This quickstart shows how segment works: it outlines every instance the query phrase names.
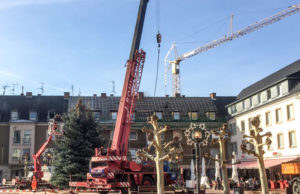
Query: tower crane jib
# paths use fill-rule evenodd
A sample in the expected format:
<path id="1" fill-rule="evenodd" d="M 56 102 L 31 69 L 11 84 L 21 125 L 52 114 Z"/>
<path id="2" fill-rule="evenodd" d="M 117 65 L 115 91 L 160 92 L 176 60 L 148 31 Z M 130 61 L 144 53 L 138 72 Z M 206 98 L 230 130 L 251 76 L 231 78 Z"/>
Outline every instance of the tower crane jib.
<path id="1" fill-rule="evenodd" d="M 175 60 L 171 61 L 167 59 L 170 54 L 171 51 L 176 49 L 175 43 L 174 45 L 173 43 L 171 48 L 168 52 L 165 58 L 165 66 L 167 66 L 166 62 L 170 63 L 169 68 L 165 68 L 165 78 L 167 74 L 167 70 L 172 66 L 172 92 L 174 96 L 176 93 L 180 93 L 180 86 L 179 73 L 180 62 L 186 59 L 206 51 L 215 47 L 223 44 L 240 37 L 262 28 L 268 25 L 272 24 L 281 20 L 287 17 L 295 14 L 299 12 L 300 10 L 300 4 L 296 5 L 290 6 L 289 8 L 271 16 L 257 22 L 244 28 L 232 33 L 230 36 L 225 36 L 221 38 L 212 41 L 198 48 L 183 54 L 178 57 L 175 57 Z M 174 72 L 173 69 L 177 69 Z"/>

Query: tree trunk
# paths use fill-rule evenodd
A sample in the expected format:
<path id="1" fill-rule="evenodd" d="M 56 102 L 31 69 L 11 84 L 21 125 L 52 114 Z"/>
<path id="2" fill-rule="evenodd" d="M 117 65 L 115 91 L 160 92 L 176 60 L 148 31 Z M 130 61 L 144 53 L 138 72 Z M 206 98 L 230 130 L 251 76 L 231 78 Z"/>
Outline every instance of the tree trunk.
<path id="1" fill-rule="evenodd" d="M 268 191 L 268 184 L 267 179 L 266 172 L 264 164 L 263 154 L 262 153 L 262 149 L 257 149 L 259 154 L 257 159 L 258 165 L 259 163 L 259 168 L 260 180 L 261 184 L 262 194 L 266 194 L 270 193 Z"/>
<path id="2" fill-rule="evenodd" d="M 163 165 L 163 161 L 159 161 L 159 159 L 157 156 L 155 163 L 156 162 L 157 179 L 157 194 L 164 194 L 164 178 Z"/>
<path id="3" fill-rule="evenodd" d="M 222 178 L 222 182 L 224 189 L 223 188 L 224 194 L 230 194 L 230 190 L 228 178 L 227 172 L 226 163 L 222 162 L 221 164 Z M 222 139 L 222 141 L 220 141 L 220 149 L 221 159 L 222 161 L 226 161 L 225 148 L 225 143 Z"/>

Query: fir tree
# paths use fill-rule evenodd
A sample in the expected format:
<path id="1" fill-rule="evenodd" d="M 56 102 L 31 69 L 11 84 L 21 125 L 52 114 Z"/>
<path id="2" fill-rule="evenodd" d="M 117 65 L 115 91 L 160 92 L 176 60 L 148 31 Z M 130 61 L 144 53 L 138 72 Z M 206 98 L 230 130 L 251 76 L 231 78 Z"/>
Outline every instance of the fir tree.
<path id="1" fill-rule="evenodd" d="M 82 104 L 82 100 L 79 100 L 74 110 L 71 111 L 69 115 L 65 115 L 62 117 L 64 124 L 64 128 L 63 126 L 64 133 L 62 137 L 56 140 L 55 144 L 57 148 L 54 155 L 55 156 L 53 164 L 55 168 L 53 174 L 51 178 L 51 183 L 59 187 L 64 188 L 68 187 L 70 178 L 71 175 L 72 181 L 82 181 L 86 180 L 86 174 L 89 170 L 89 161 L 92 156 L 94 152 L 94 148 L 102 146 L 103 141 L 97 128 L 97 124 L 92 115 L 90 110 L 89 110 Z"/>

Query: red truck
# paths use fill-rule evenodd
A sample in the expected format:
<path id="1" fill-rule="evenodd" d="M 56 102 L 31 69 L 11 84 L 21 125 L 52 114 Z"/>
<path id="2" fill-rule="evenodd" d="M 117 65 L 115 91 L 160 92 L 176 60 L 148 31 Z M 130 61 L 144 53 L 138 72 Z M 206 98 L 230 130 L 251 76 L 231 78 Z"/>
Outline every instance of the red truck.
<path id="1" fill-rule="evenodd" d="M 124 84 L 119 106 L 112 144 L 108 149 L 96 148 L 94 155 L 91 159 L 91 169 L 89 173 L 87 173 L 87 180 L 83 182 L 69 182 L 69 186 L 72 188 L 85 188 L 94 189 L 102 193 L 106 193 L 111 190 L 120 190 L 124 193 L 127 193 L 128 188 L 134 188 L 140 185 L 155 185 L 155 169 L 153 163 L 143 163 L 139 164 L 136 162 L 127 160 L 128 148 L 128 140 L 131 124 L 131 119 L 135 109 L 136 101 L 137 96 L 142 74 L 145 58 L 145 53 L 143 50 L 139 50 L 139 47 L 146 9 L 148 0 L 140 0 L 140 4 L 131 50 L 129 59 L 127 62 L 127 67 Z M 166 174 L 166 184 L 170 184 L 174 183 L 169 174 Z M 158 39 L 158 44 L 160 40 Z"/>

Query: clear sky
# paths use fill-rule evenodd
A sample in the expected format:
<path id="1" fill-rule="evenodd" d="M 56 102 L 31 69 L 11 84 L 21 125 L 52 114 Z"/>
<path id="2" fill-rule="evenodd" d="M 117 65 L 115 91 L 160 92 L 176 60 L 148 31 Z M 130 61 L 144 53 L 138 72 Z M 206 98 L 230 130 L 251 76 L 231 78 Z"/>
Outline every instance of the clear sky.
<path id="1" fill-rule="evenodd" d="M 11 94 L 12 84 L 19 83 L 15 87 L 15 94 L 20 94 L 22 84 L 25 91 L 31 91 L 35 95 L 39 93 L 40 82 L 44 82 L 45 95 L 62 95 L 64 91 L 71 91 L 71 86 L 74 85 L 74 95 L 88 95 L 99 94 L 103 92 L 112 93 L 112 79 L 116 84 L 116 95 L 121 95 L 123 85 L 125 70 L 124 66 L 128 58 L 139 4 L 139 0 L 0 0 L 0 83 L 2 95 L 2 86 L 7 84 L 11 86 L 6 90 L 6 94 Z M 149 96 L 153 96 L 156 71 L 157 52 L 156 35 L 158 28 L 162 34 L 161 53 L 158 78 L 157 95 L 162 96 L 166 94 L 164 83 L 164 64 L 163 60 L 173 41 L 177 42 L 177 47 L 179 54 L 192 50 L 208 42 L 221 37 L 228 33 L 231 14 L 234 14 L 233 25 L 233 31 L 240 29 L 266 17 L 270 16 L 295 4 L 299 4 L 300 0 L 253 0 L 249 1 L 233 0 L 149 0 L 142 37 L 141 46 L 147 53 L 140 91 L 144 91 Z M 208 96 L 212 91 L 223 96 L 236 95 L 244 88 L 300 58 L 300 12 L 276 23 L 186 60 L 181 63 L 181 93 L 187 96 Z M 171 75 L 169 71 L 167 94 L 171 94 Z"/>

